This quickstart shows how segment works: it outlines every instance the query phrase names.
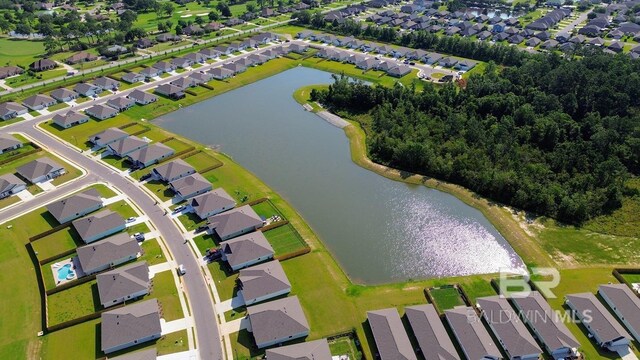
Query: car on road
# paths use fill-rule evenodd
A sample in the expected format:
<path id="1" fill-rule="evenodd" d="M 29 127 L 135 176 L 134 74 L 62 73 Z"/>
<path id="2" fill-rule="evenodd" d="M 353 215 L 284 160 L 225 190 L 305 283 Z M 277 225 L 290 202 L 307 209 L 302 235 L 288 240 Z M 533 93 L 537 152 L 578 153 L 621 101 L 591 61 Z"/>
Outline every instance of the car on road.
<path id="1" fill-rule="evenodd" d="M 415 62 L 409 62 L 409 65 L 413 65 L 412 66 L 416 64 Z"/>
<path id="2" fill-rule="evenodd" d="M 186 274 L 186 270 L 183 264 L 180 264 L 177 269 L 177 271 L 178 275 L 182 276 Z"/>
<path id="3" fill-rule="evenodd" d="M 135 221 L 136 221 L 137 217 L 130 217 L 126 219 L 126 223 L 131 223 Z"/>
<path id="4" fill-rule="evenodd" d="M 144 233 L 142 233 L 138 232 L 133 235 L 135 240 L 140 241 L 141 241 L 145 240 L 145 236 Z"/>

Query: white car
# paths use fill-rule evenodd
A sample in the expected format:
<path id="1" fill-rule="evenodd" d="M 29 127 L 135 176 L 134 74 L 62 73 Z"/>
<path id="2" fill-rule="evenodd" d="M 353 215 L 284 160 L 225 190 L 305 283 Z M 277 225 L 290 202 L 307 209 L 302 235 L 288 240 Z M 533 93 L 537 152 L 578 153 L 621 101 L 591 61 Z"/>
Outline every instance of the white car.
<path id="1" fill-rule="evenodd" d="M 128 219 L 127 217 L 126 223 L 130 223 L 136 221 L 137 218 L 135 217 L 129 217 Z"/>
<path id="2" fill-rule="evenodd" d="M 186 274 L 186 270 L 183 264 L 180 264 L 178 267 L 177 271 L 180 276 L 181 274 L 181 276 Z"/>

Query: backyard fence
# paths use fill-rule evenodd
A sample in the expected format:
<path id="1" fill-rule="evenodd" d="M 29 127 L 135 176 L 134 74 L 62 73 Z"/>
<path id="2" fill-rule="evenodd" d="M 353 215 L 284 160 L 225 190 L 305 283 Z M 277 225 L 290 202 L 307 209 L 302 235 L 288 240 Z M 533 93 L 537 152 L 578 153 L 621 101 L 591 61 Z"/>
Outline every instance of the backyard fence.
<path id="1" fill-rule="evenodd" d="M 632 285 L 621 275 L 626 274 L 640 274 L 640 269 L 636 268 L 617 268 L 612 271 L 612 275 L 619 281 L 624 284 L 625 284 L 631 288 L 632 288 Z"/>
<path id="2" fill-rule="evenodd" d="M 278 221 L 270 224 L 261 228 L 260 227 L 260 231 L 264 232 L 283 226 L 289 224 L 289 222 L 288 220 L 284 220 L 282 221 Z"/>
<path id="3" fill-rule="evenodd" d="M 46 331 L 48 324 L 48 307 L 44 281 L 41 268 L 36 254 L 31 243 L 27 243 L 25 246 L 32 262 L 36 273 L 36 277 L 38 285 L 41 302 L 41 325 L 42 331 Z"/>
<path id="4" fill-rule="evenodd" d="M 64 329 L 81 323 L 99 318 L 103 312 L 109 311 L 115 309 L 123 307 L 126 304 L 122 303 L 121 304 L 115 305 L 108 308 L 102 309 L 90 314 L 86 315 L 67 321 L 57 324 L 46 327 L 48 332 L 52 332 Z"/>
<path id="5" fill-rule="evenodd" d="M 70 281 L 66 282 L 63 284 L 59 285 L 54 288 L 46 290 L 46 295 L 49 296 L 67 289 L 86 283 L 95 279 L 97 275 L 97 273 L 95 273 L 90 275 L 86 275 L 83 277 Z"/>
<path id="6" fill-rule="evenodd" d="M 39 264 L 42 265 L 49 263 L 57 259 L 73 254 L 76 252 L 76 249 L 74 248 L 50 257 L 40 260 L 39 259 Z"/>
<path id="7" fill-rule="evenodd" d="M 209 85 L 205 83 L 203 83 L 199 85 L 209 90 L 214 90 L 214 87 Z"/>
<path id="8" fill-rule="evenodd" d="M 32 150 L 21 153 L 7 158 L 0 161 L 0 166 L 14 161 L 19 159 L 39 152 L 43 150 L 42 149 L 36 145 L 32 143 L 29 144 L 33 146 L 36 147 Z"/>
<path id="9" fill-rule="evenodd" d="M 32 242 L 36 241 L 49 235 L 64 229 L 70 226 L 71 222 L 67 222 L 59 225 L 53 228 L 39 234 L 37 234 L 28 239 L 30 240 L 28 241 Z"/>

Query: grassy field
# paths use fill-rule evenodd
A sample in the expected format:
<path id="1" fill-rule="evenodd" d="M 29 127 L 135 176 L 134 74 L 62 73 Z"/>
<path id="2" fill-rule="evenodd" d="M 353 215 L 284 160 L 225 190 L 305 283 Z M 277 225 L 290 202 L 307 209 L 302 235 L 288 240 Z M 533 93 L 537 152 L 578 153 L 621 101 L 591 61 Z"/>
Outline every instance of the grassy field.
<path id="1" fill-rule="evenodd" d="M 177 290 L 171 270 L 166 271 L 155 274 L 152 280 L 153 284 L 152 287 L 152 291 L 148 298 L 157 298 L 161 305 L 162 311 L 162 317 L 167 321 L 177 320 L 184 317 L 184 315 L 180 303 Z"/>
<path id="2" fill-rule="evenodd" d="M 199 152 L 183 159 L 188 163 L 197 171 L 200 171 L 215 165 L 219 165 L 221 162 L 206 152 Z"/>
<path id="3" fill-rule="evenodd" d="M 433 300 L 440 312 L 444 312 L 446 310 L 452 309 L 457 306 L 465 305 L 463 300 L 458 291 L 455 287 L 441 287 L 439 288 L 433 288 L 429 290 L 431 297 L 432 295 Z"/>
<path id="4" fill-rule="evenodd" d="M 273 248 L 276 257 L 281 256 L 305 249 L 307 245 L 297 232 L 294 227 L 288 224 L 266 231 L 263 233 Z"/>
<path id="5" fill-rule="evenodd" d="M 11 173 L 16 173 L 16 169 L 32 161 L 42 157 L 47 157 L 55 161 L 66 169 L 67 173 L 58 177 L 52 181 L 53 185 L 57 186 L 80 176 L 82 172 L 70 164 L 55 156 L 49 153 L 41 152 L 32 154 L 16 159 L 6 164 L 0 165 L 0 175 Z M 27 186 L 28 191 L 34 194 L 42 192 L 42 190 L 36 185 L 30 185 Z"/>
<path id="6" fill-rule="evenodd" d="M 233 274 L 226 272 L 225 268 L 222 264 L 222 262 L 213 262 L 208 264 L 209 269 L 216 286 L 217 291 L 220 297 L 221 301 L 227 300 L 232 298 L 235 294 L 236 285 L 235 286 L 238 275 L 237 273 Z"/>
<path id="7" fill-rule="evenodd" d="M 153 265 L 165 262 L 167 261 L 163 254 L 157 239 L 149 239 L 142 242 L 141 245 L 144 254 L 138 259 L 141 261 L 147 261 L 150 266 Z"/>
<path id="8" fill-rule="evenodd" d="M 38 59 L 45 51 L 43 43 L 44 42 L 38 41 L 12 40 L 7 38 L 0 38 L 0 63 L 2 66 L 9 65 L 28 67 L 28 65 Z"/>
<path id="9" fill-rule="evenodd" d="M 90 314 L 101 309 L 102 307 L 99 300 L 97 282 L 95 280 L 67 289 L 47 297 L 49 320 L 49 325 L 57 324 Z"/>
<path id="10" fill-rule="evenodd" d="M 17 87 L 37 82 L 48 80 L 66 75 L 68 70 L 57 68 L 55 69 L 49 70 L 42 72 L 36 73 L 33 77 L 26 72 L 20 75 L 6 79 L 5 84 L 11 87 Z"/>
<path id="11" fill-rule="evenodd" d="M 354 340 L 350 338 L 344 337 L 329 342 L 329 345 L 332 356 L 347 355 L 351 359 L 358 360 L 362 359 L 362 354 L 357 348 Z"/>

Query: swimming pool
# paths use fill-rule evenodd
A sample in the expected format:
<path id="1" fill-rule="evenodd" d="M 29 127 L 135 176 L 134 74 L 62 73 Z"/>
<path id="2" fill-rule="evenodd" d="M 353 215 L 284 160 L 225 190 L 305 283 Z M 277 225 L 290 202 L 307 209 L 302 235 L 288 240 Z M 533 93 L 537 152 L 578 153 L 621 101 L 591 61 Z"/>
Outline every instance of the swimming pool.
<path id="1" fill-rule="evenodd" d="M 72 279 L 75 275 L 75 274 L 71 268 L 73 266 L 70 264 L 65 264 L 65 265 L 58 269 L 57 272 L 57 276 L 58 280 L 68 280 Z"/>

